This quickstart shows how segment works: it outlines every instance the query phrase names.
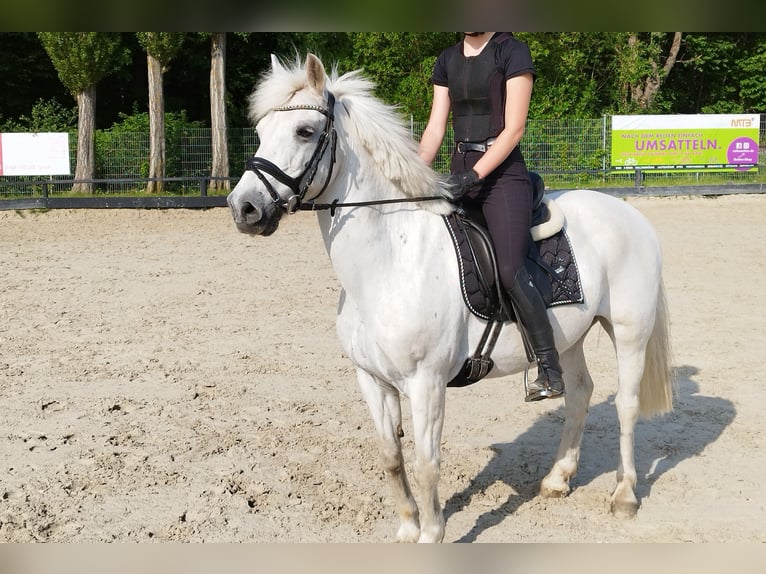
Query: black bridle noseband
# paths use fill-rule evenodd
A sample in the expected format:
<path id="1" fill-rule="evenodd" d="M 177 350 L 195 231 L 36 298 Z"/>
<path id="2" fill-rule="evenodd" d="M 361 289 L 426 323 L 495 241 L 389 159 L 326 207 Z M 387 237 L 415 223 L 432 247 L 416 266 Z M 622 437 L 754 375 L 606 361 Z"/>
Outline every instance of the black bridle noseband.
<path id="1" fill-rule="evenodd" d="M 313 154 L 303 171 L 298 177 L 291 177 L 271 161 L 254 155 L 246 163 L 246 170 L 254 172 L 265 186 L 274 203 L 291 214 L 299 210 L 329 210 L 334 217 L 336 207 L 377 205 L 391 203 L 414 202 L 433 200 L 444 200 L 444 196 L 393 199 L 359 202 L 339 203 L 337 199 L 330 203 L 317 203 L 313 200 L 322 195 L 329 185 L 336 159 L 337 134 L 334 125 L 335 96 L 328 91 L 327 108 L 310 105 L 292 105 L 273 108 L 273 111 L 309 110 L 318 111 L 326 117 L 324 129 L 320 136 Z M 304 201 L 307 192 L 314 179 L 320 162 L 329 146 L 331 150 L 331 160 L 327 176 L 321 191 L 308 201 Z M 293 194 L 286 200 L 281 198 L 264 174 L 269 175 L 292 190 Z"/>

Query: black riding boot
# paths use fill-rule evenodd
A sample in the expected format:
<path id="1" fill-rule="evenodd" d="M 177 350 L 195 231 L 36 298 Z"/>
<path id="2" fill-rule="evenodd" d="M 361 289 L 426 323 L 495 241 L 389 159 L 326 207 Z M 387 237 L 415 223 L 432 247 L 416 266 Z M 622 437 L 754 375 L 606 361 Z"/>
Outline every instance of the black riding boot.
<path id="1" fill-rule="evenodd" d="M 526 398 L 527 402 L 564 396 L 564 384 L 557 350 L 555 346 L 552 328 L 548 318 L 545 304 L 538 290 L 534 285 L 526 269 L 521 268 L 515 276 L 513 285 L 508 289 L 520 325 L 526 334 L 535 355 L 538 368 L 538 378 L 528 385 Z"/>

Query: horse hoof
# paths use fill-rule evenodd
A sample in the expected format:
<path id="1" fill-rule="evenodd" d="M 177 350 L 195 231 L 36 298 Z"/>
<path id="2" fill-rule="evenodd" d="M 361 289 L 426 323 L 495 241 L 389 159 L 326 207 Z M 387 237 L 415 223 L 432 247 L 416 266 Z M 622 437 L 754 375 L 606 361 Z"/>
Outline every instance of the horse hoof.
<path id="1" fill-rule="evenodd" d="M 400 543 L 414 543 L 418 541 L 420 537 L 420 529 L 417 525 L 411 524 L 402 524 L 397 533 L 396 540 Z"/>
<path id="2" fill-rule="evenodd" d="M 619 501 L 613 500 L 610 509 L 611 513 L 616 517 L 624 519 L 630 519 L 636 516 L 639 506 L 637 502 L 625 501 Z"/>
<path id="3" fill-rule="evenodd" d="M 539 493 L 542 498 L 554 499 L 557 498 L 564 498 L 569 494 L 570 490 L 568 486 L 561 488 L 557 488 L 549 487 L 542 485 Z"/>

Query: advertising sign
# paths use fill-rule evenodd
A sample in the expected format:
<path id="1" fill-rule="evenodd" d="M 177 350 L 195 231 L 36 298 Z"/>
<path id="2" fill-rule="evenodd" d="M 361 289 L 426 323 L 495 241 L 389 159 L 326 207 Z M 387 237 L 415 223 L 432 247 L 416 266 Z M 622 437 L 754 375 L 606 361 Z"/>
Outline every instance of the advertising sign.
<path id="1" fill-rule="evenodd" d="M 758 163 L 760 116 L 756 114 L 700 114 L 696 115 L 612 115 L 611 169 L 616 172 L 639 169 L 646 171 L 670 171 L 683 170 L 706 171 L 757 171 Z"/>
<path id="2" fill-rule="evenodd" d="M 0 176 L 34 176 L 71 175 L 69 152 L 69 133 L 0 133 Z"/>

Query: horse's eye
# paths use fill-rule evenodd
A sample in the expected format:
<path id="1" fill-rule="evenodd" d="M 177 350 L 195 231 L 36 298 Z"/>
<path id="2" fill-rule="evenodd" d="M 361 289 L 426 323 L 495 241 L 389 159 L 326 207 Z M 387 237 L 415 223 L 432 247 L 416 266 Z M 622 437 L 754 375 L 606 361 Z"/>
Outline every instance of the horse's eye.
<path id="1" fill-rule="evenodd" d="M 296 130 L 296 135 L 302 138 L 308 139 L 309 138 L 313 135 L 314 131 L 313 129 L 306 127 L 301 127 Z"/>

